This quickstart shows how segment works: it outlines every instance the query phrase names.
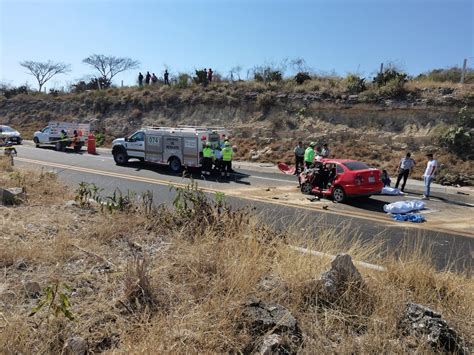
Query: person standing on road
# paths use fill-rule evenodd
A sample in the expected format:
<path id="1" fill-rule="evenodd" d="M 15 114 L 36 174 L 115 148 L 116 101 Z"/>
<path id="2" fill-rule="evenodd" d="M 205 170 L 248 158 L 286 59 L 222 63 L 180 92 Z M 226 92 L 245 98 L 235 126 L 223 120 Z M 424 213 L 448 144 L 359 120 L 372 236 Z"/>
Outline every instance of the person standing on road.
<path id="1" fill-rule="evenodd" d="M 222 150 L 222 166 L 221 175 L 222 177 L 227 176 L 225 177 L 230 177 L 230 173 L 232 170 L 232 166 L 233 150 L 231 146 L 229 141 L 226 141 L 225 144 L 224 148 Z"/>
<path id="2" fill-rule="evenodd" d="M 395 186 L 398 190 L 399 183 L 403 177 L 403 182 L 402 184 L 401 191 L 404 191 L 405 186 L 409 175 L 411 174 L 412 170 L 415 165 L 415 161 L 411 158 L 411 154 L 410 152 L 406 153 L 406 154 L 405 158 L 402 158 L 399 164 L 399 172 Z"/>
<path id="3" fill-rule="evenodd" d="M 204 147 L 203 152 L 202 175 L 211 175 L 212 162 L 214 155 L 213 150 L 211 147 L 211 143 L 207 142 Z"/>
<path id="4" fill-rule="evenodd" d="M 434 160 L 433 155 L 432 153 L 427 153 L 426 156 L 428 160 L 426 168 L 423 176 L 424 180 L 425 189 L 424 190 L 424 194 L 422 198 L 422 199 L 427 200 L 429 200 L 430 194 L 430 186 L 435 176 L 437 170 L 438 164 L 436 160 Z"/>
<path id="5" fill-rule="evenodd" d="M 305 168 L 309 169 L 313 167 L 314 165 L 314 161 L 315 153 L 314 148 L 316 144 L 313 142 L 311 142 L 309 146 L 309 147 L 306 148 L 304 155 L 304 160 Z"/>
<path id="6" fill-rule="evenodd" d="M 304 170 L 304 161 L 305 151 L 304 149 L 301 141 L 299 141 L 297 146 L 296 146 L 294 150 L 295 160 L 295 171 L 294 175 L 297 175 L 303 168 Z"/>

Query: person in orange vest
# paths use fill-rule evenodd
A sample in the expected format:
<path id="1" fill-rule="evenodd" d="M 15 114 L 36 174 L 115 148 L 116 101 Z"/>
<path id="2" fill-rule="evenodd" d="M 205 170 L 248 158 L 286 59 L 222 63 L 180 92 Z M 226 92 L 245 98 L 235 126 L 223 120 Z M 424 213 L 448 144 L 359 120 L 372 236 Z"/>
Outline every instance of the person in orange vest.
<path id="1" fill-rule="evenodd" d="M 226 141 L 222 150 L 222 167 L 221 176 L 224 177 L 230 177 L 230 173 L 232 170 L 232 161 L 233 155 L 234 153 L 229 141 Z"/>

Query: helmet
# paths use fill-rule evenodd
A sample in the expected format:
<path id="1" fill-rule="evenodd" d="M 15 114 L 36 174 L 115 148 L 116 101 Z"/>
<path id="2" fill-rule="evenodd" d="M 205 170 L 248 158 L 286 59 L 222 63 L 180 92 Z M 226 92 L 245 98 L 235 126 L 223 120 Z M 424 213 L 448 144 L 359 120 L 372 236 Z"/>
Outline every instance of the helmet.
<path id="1" fill-rule="evenodd" d="M 211 145 L 211 144 L 208 140 L 205 145 L 205 146 L 210 147 Z"/>
<path id="2" fill-rule="evenodd" d="M 313 147 L 317 144 L 315 142 L 311 142 L 309 146 L 312 147 Z"/>
<path id="3" fill-rule="evenodd" d="M 223 144 L 227 147 L 231 146 L 230 145 L 230 142 L 228 141 L 227 141 Z"/>

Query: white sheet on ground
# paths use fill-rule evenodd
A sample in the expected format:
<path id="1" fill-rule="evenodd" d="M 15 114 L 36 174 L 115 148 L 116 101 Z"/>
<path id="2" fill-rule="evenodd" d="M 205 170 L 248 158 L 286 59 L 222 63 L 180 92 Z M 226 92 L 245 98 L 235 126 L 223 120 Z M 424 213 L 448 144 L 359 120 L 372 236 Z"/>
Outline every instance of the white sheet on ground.
<path id="1" fill-rule="evenodd" d="M 421 210 L 425 208 L 425 203 L 422 201 L 414 200 L 411 200 L 407 201 L 399 201 L 392 203 L 384 205 L 383 209 L 387 213 L 397 214 L 398 213 L 408 213 L 413 211 L 417 211 Z"/>
<path id="2" fill-rule="evenodd" d="M 397 188 L 394 188 L 386 186 L 382 188 L 381 194 L 386 195 L 404 195 L 404 194 L 401 190 Z"/>

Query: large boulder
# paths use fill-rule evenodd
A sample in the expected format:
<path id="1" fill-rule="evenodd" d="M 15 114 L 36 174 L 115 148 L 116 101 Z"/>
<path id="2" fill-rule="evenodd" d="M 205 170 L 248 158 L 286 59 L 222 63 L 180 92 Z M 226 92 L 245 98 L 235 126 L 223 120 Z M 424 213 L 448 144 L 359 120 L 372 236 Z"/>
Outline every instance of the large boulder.
<path id="1" fill-rule="evenodd" d="M 0 188 L 0 205 L 14 205 L 20 203 L 25 197 L 24 190 L 21 188 Z"/>
<path id="2" fill-rule="evenodd" d="M 405 336 L 412 336 L 421 339 L 435 349 L 440 349 L 445 352 L 461 354 L 468 353 L 463 341 L 454 329 L 450 328 L 445 320 L 443 320 L 440 314 L 425 306 L 413 303 L 407 303 L 403 316 L 399 323 L 399 327 Z"/>
<path id="3" fill-rule="evenodd" d="M 251 334 L 254 338 L 252 342 L 245 348 L 244 353 L 253 353 L 257 352 L 263 354 L 277 353 L 286 354 L 295 352 L 297 348 L 301 345 L 302 339 L 301 333 L 297 321 L 288 309 L 278 304 L 265 302 L 258 299 L 252 299 L 245 303 L 243 313 L 243 321 L 249 329 Z"/>
<path id="4" fill-rule="evenodd" d="M 349 287 L 355 287 L 360 288 L 365 286 L 365 282 L 357 269 L 353 263 L 350 255 L 346 254 L 339 254 L 331 261 L 331 268 L 322 274 L 321 275 L 318 281 L 320 288 L 321 295 L 328 301 L 333 301 L 346 292 Z"/>

